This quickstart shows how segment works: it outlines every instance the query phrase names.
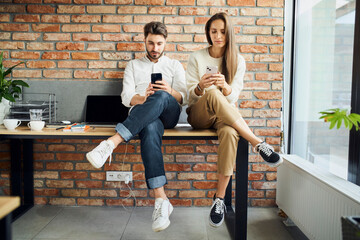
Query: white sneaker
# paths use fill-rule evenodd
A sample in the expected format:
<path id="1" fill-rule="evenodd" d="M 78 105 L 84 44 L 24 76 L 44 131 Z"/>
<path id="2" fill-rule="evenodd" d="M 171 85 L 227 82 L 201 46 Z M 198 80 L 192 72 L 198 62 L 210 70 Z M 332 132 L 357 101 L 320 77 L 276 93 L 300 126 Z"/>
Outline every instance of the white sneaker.
<path id="1" fill-rule="evenodd" d="M 167 228 L 170 224 L 170 222 L 169 217 L 173 210 L 173 207 L 169 200 L 165 200 L 161 198 L 157 198 L 155 201 L 155 208 L 152 217 L 153 222 L 152 227 L 153 231 L 158 232 L 163 230 Z"/>
<path id="2" fill-rule="evenodd" d="M 108 140 L 104 140 L 95 148 L 91 151 L 86 154 L 86 157 L 93 167 L 97 168 L 101 168 L 109 157 L 110 155 L 110 164 L 111 162 L 111 157 L 113 150 L 115 147 L 114 143 L 112 141 Z"/>

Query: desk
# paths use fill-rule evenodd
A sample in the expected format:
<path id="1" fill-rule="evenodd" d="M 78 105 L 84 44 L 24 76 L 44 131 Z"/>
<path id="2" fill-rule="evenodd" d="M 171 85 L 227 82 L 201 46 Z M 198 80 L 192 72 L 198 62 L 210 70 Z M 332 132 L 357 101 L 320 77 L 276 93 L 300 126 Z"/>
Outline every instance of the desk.
<path id="1" fill-rule="evenodd" d="M 7 197 L 3 196 L 1 197 L 0 198 L 0 239 L 9 240 L 11 240 L 11 221 L 12 217 L 11 212 L 20 206 L 20 197 Z"/>
<path id="2" fill-rule="evenodd" d="M 45 128 L 41 131 L 37 132 L 21 126 L 14 131 L 7 131 L 4 127 L 0 128 L 0 138 L 11 140 L 11 194 L 20 196 L 22 200 L 22 205 L 14 213 L 15 218 L 20 216 L 34 205 L 34 189 L 33 166 L 33 139 L 62 138 L 78 138 L 87 139 L 106 138 L 114 134 L 115 130 L 111 128 L 99 128 L 91 129 L 85 132 L 65 132 L 51 128 Z M 236 161 L 236 183 L 235 200 L 236 212 L 234 212 L 232 205 L 232 177 L 226 190 L 225 203 L 227 210 L 225 221 L 228 228 L 229 232 L 233 239 L 240 239 L 245 240 L 247 233 L 247 217 L 248 183 L 248 143 L 245 139 L 240 138 L 238 145 Z M 217 136 L 215 130 L 195 130 L 189 127 L 180 127 L 173 129 L 166 129 L 163 138 L 169 140 L 216 140 Z"/>

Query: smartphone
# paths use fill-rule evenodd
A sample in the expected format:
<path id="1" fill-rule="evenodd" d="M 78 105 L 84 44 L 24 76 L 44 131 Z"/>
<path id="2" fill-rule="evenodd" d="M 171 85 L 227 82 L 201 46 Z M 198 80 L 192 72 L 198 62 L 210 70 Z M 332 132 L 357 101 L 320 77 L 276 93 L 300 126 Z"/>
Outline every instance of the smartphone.
<path id="1" fill-rule="evenodd" d="M 214 74 L 218 73 L 218 67 L 216 66 L 207 66 L 206 69 L 206 74 Z"/>
<path id="2" fill-rule="evenodd" d="M 151 82 L 152 84 L 156 84 L 156 81 L 161 80 L 162 80 L 162 74 L 160 73 L 152 73 L 151 76 Z"/>

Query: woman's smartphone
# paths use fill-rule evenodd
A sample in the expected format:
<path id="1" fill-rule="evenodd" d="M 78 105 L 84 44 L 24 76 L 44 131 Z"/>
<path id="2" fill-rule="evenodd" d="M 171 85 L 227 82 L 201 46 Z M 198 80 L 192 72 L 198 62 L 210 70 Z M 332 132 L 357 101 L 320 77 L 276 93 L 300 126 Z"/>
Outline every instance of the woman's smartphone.
<path id="1" fill-rule="evenodd" d="M 160 73 L 152 73 L 151 76 L 151 82 L 152 84 L 156 84 L 156 81 L 161 80 L 162 80 L 162 74 Z"/>
<path id="2" fill-rule="evenodd" d="M 207 66 L 206 69 L 206 74 L 214 74 L 218 73 L 218 67 L 216 66 Z"/>

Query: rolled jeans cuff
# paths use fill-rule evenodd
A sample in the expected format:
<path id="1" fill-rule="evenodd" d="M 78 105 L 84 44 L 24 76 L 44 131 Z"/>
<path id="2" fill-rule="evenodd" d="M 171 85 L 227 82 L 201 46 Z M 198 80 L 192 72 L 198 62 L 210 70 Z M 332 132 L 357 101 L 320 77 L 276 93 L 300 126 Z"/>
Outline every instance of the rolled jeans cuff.
<path id="1" fill-rule="evenodd" d="M 159 176 L 152 178 L 146 180 L 148 188 L 151 189 L 159 188 L 165 185 L 166 183 L 167 185 L 167 180 L 165 175 L 160 175 L 162 176 Z"/>
<path id="2" fill-rule="evenodd" d="M 133 136 L 129 130 L 121 123 L 118 123 L 115 129 L 126 142 L 128 142 Z"/>

